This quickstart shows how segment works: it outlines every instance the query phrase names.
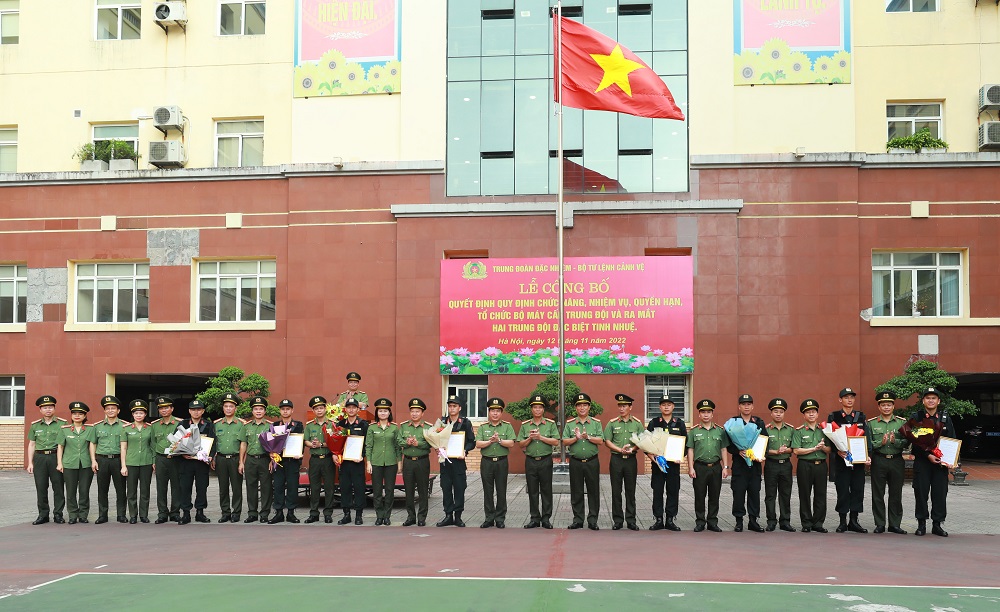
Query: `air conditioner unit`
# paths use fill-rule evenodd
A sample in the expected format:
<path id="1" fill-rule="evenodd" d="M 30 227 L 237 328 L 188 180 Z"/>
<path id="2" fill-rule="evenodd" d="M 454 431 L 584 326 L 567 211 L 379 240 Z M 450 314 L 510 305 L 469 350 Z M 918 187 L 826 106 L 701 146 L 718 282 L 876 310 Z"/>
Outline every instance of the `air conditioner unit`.
<path id="1" fill-rule="evenodd" d="M 996 150 L 1000 149 L 1000 121 L 990 121 L 979 124 L 979 150 Z"/>
<path id="2" fill-rule="evenodd" d="M 150 143 L 148 159 L 150 164 L 160 168 L 177 167 L 183 167 L 187 161 L 183 145 L 178 141 L 156 141 Z"/>
<path id="3" fill-rule="evenodd" d="M 168 1 L 166 2 L 159 2 L 155 4 L 154 11 L 154 18 L 156 22 L 162 26 L 175 25 L 183 25 L 187 23 L 186 10 L 185 2 L 181 1 Z"/>
<path id="4" fill-rule="evenodd" d="M 982 112 L 985 110 L 996 110 L 1000 109 L 1000 84 L 986 84 L 981 87 L 979 91 L 979 111 Z"/>
<path id="5" fill-rule="evenodd" d="M 153 114 L 154 127 L 162 131 L 173 129 L 183 131 L 183 115 L 181 109 L 177 106 L 161 106 L 154 109 Z"/>

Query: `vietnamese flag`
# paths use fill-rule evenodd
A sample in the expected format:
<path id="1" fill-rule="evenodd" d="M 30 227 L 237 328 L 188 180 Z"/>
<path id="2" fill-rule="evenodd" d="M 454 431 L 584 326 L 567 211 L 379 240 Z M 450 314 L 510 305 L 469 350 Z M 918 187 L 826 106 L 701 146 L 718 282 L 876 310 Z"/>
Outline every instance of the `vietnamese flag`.
<path id="1" fill-rule="evenodd" d="M 665 83 L 656 73 L 633 53 L 612 39 L 580 23 L 560 16 L 553 23 L 562 25 L 561 49 L 554 52 L 556 76 L 555 101 L 560 102 L 558 74 L 562 57 L 562 104 L 574 108 L 619 112 L 644 117 L 683 120 L 685 115 L 678 107 Z M 555 29 L 555 47 L 559 46 L 559 31 Z"/>

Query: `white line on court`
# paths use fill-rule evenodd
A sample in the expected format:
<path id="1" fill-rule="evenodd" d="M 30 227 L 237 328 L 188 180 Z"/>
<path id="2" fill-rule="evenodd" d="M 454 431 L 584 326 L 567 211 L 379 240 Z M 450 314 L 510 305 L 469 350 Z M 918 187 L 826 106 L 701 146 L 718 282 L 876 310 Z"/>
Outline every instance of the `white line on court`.
<path id="1" fill-rule="evenodd" d="M 68 574 L 70 575 L 65 576 L 33 586 L 27 587 L 27 590 L 33 590 L 56 583 L 81 574 L 81 573 Z"/>

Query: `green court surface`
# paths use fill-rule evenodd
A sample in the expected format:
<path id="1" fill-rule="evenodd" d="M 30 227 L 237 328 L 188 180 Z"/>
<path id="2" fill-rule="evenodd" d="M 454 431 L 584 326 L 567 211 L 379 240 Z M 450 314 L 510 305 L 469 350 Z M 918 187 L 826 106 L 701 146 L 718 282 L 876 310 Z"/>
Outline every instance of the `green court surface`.
<path id="1" fill-rule="evenodd" d="M 209 575 L 162 575 L 79 573 L 0 600 L 0 610 L 47 611 L 59 609 L 171 611 L 190 610 L 275 610 L 281 612 L 292 609 L 434 610 L 439 612 L 465 610 L 648 610 L 656 606 L 679 610 L 847 610 L 855 612 L 946 612 L 954 610 L 1000 610 L 1000 589 L 971 588 L 664 582 L 632 581 L 585 581 L 538 579 L 486 579 L 451 577 L 429 578 Z"/>

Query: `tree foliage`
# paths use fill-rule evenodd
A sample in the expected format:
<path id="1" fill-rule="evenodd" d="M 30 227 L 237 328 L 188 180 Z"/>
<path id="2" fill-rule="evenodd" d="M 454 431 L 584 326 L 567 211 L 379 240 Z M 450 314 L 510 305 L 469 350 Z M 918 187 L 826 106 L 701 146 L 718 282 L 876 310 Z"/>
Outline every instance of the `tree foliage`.
<path id="1" fill-rule="evenodd" d="M 893 391 L 898 399 L 905 401 L 916 393 L 916 400 L 913 404 L 896 408 L 895 413 L 907 417 L 922 406 L 920 394 L 928 387 L 934 387 L 940 391 L 941 409 L 946 411 L 953 417 L 969 416 L 977 414 L 978 410 L 972 401 L 955 399 L 952 394 L 958 385 L 957 379 L 946 371 L 940 369 L 937 364 L 924 360 L 917 360 L 907 367 L 904 374 L 895 377 L 876 387 L 875 392 Z"/>
<path id="2" fill-rule="evenodd" d="M 250 406 L 250 399 L 258 395 L 268 398 L 270 393 L 269 382 L 266 378 L 259 374 L 254 373 L 246 375 L 243 369 L 233 366 L 229 366 L 221 369 L 218 375 L 209 379 L 206 390 L 195 396 L 206 406 L 206 412 L 209 416 L 216 417 L 222 416 L 222 398 L 227 393 L 236 393 L 242 401 L 237 405 L 236 417 L 247 419 L 252 417 L 252 412 Z M 269 404 L 266 412 L 267 416 L 274 417 L 280 415 L 277 407 Z"/>
<path id="3" fill-rule="evenodd" d="M 546 416 L 558 421 L 559 381 L 559 374 L 550 374 L 542 380 L 528 396 L 520 400 L 508 403 L 505 410 L 520 422 L 531 418 L 530 401 L 534 395 L 540 394 L 546 402 Z M 577 384 L 566 378 L 565 385 L 565 397 L 567 401 L 567 419 L 576 416 L 573 407 L 573 398 L 582 391 Z M 594 400 L 589 415 L 597 416 L 603 413 L 603 408 Z"/>

